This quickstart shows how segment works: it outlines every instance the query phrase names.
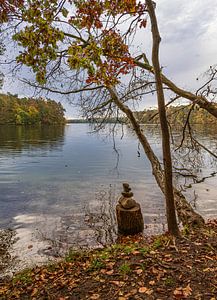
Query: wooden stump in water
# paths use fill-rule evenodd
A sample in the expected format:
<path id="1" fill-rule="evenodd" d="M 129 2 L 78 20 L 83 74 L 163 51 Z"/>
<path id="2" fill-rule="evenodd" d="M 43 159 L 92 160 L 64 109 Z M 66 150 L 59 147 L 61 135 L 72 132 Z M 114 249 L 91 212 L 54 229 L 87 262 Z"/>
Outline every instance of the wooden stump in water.
<path id="1" fill-rule="evenodd" d="M 143 217 L 141 211 L 140 205 L 137 202 L 134 207 L 130 209 L 127 209 L 123 208 L 119 203 L 116 207 L 116 211 L 118 227 L 118 233 L 124 235 L 131 235 L 135 234 L 140 233 L 144 230 L 144 224 Z"/>
<path id="2" fill-rule="evenodd" d="M 118 227 L 118 233 L 124 235 L 131 235 L 136 234 L 142 232 L 144 228 L 144 224 L 143 217 L 141 211 L 140 205 L 133 199 L 133 193 L 132 193 L 128 183 L 123 183 L 123 188 L 124 190 L 118 202 L 119 203 L 116 207 L 116 212 Z"/>

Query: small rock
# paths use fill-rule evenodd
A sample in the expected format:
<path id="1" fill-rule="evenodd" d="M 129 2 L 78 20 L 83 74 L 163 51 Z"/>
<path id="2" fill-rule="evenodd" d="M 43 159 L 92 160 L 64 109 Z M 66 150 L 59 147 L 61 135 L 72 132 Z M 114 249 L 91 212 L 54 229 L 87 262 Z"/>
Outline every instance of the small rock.
<path id="1" fill-rule="evenodd" d="M 132 198 L 121 197 L 119 200 L 119 204 L 125 209 L 130 209 L 136 206 L 136 201 Z"/>

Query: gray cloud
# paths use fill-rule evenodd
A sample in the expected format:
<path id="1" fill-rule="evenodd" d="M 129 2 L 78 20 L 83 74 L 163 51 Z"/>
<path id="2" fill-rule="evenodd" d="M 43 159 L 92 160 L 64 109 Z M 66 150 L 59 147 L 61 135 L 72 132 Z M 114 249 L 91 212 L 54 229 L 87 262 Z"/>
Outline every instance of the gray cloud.
<path id="1" fill-rule="evenodd" d="M 201 34 L 202 35 L 206 34 L 209 29 L 213 24 L 217 25 L 216 21 L 217 13 L 217 0 L 207 0 L 205 3 L 204 0 L 196 0 L 192 1 L 186 0 L 176 0 L 174 1 L 162 0 L 157 2 L 158 11 L 157 12 L 159 16 L 159 24 L 161 28 L 162 32 L 164 36 L 164 40 L 168 43 L 172 43 L 190 39 L 190 40 L 195 39 L 201 38 Z"/>

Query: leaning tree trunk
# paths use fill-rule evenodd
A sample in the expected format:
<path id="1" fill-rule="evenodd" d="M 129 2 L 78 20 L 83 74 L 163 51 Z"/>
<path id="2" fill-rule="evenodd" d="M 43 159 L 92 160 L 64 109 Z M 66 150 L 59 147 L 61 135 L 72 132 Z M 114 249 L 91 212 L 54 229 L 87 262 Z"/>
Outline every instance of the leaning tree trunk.
<path id="1" fill-rule="evenodd" d="M 142 146 L 144 151 L 148 158 L 151 164 L 153 174 L 156 180 L 158 185 L 163 193 L 165 193 L 164 188 L 164 176 L 162 168 L 160 163 L 157 157 L 154 153 L 147 139 L 143 133 L 141 128 L 134 115 L 127 105 L 126 105 L 120 100 L 116 91 L 113 87 L 107 87 L 108 91 L 109 91 L 113 101 L 122 112 L 125 113 L 129 120 Z M 194 226 L 202 226 L 204 223 L 204 219 L 197 213 L 193 209 L 186 199 L 184 195 L 173 186 L 174 193 L 174 197 L 177 213 L 179 220 L 183 225 Z"/>

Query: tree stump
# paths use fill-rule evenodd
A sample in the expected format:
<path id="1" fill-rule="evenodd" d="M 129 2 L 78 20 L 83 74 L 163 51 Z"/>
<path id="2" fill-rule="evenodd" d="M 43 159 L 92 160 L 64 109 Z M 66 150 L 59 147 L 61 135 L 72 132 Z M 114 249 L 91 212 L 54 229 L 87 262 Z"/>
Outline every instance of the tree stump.
<path id="1" fill-rule="evenodd" d="M 123 185 L 124 191 L 123 190 L 122 195 L 120 198 L 116 207 L 116 212 L 118 227 L 118 233 L 124 235 L 133 235 L 139 233 L 141 233 L 144 229 L 144 223 L 140 205 L 133 199 L 133 193 L 132 193 L 128 183 L 124 183 Z"/>
<path id="2" fill-rule="evenodd" d="M 128 209 L 124 209 L 119 203 L 116 207 L 116 211 L 118 227 L 118 233 L 124 235 L 133 235 L 139 233 L 141 233 L 144 229 L 144 223 L 143 218 L 140 206 L 137 202 L 134 208 Z"/>

